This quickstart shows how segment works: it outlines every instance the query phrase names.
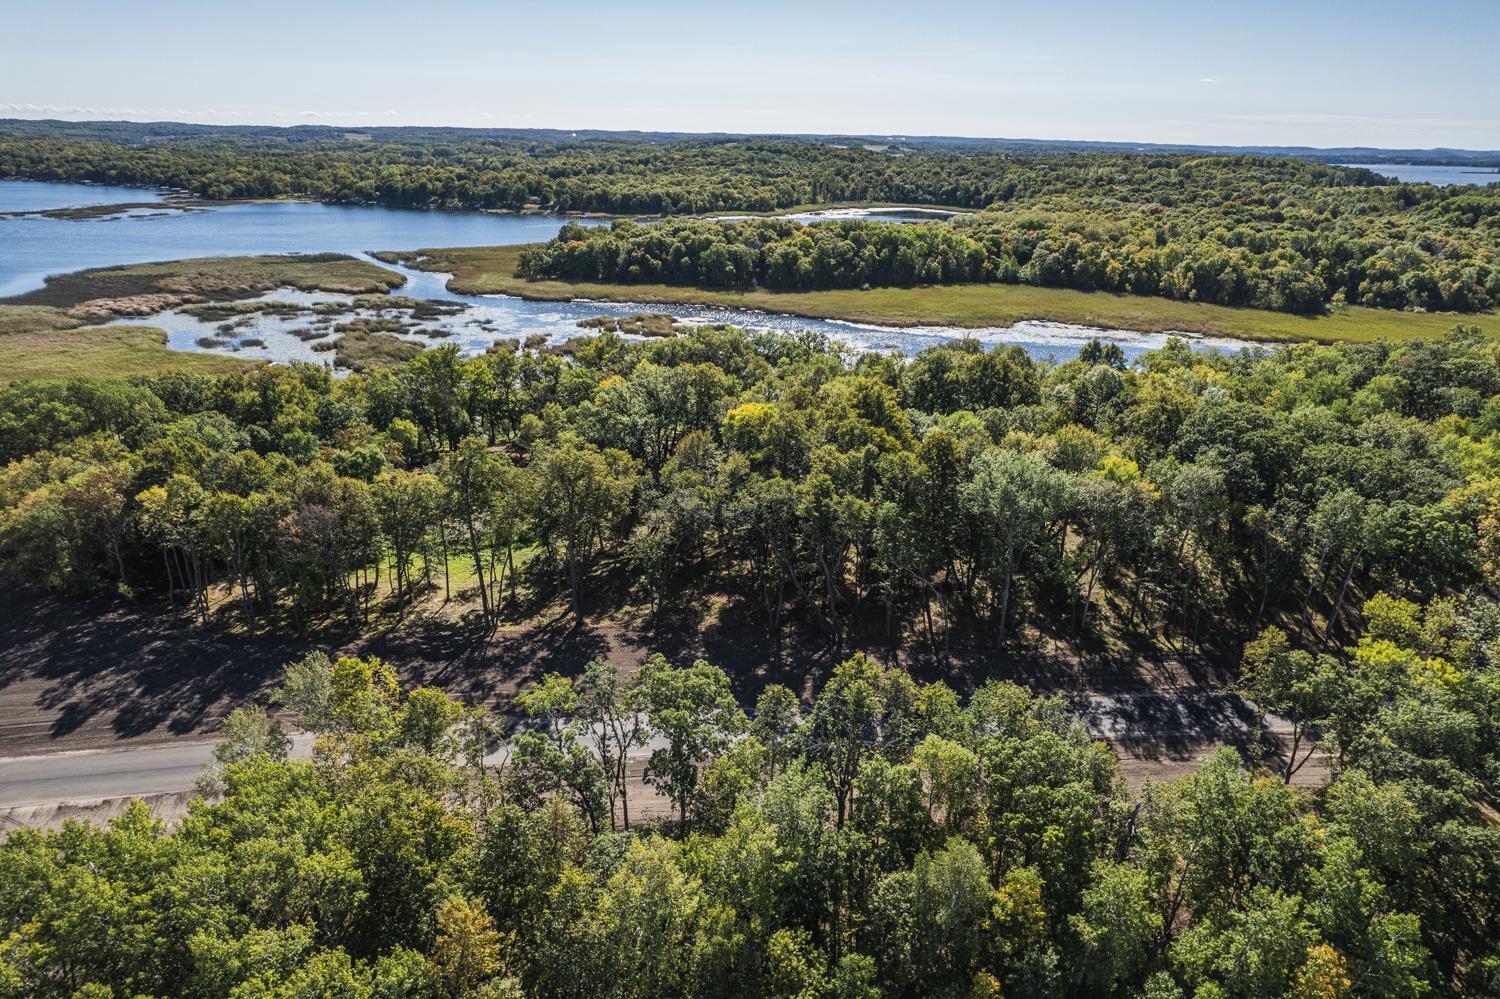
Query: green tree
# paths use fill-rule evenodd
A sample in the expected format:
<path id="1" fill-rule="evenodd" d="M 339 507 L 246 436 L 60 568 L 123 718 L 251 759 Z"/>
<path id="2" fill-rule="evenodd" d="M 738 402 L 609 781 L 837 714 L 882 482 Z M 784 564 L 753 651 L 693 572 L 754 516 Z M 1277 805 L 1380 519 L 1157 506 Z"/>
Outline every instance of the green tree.
<path id="1" fill-rule="evenodd" d="M 439 477 L 443 487 L 445 508 L 464 530 L 480 597 L 482 618 L 487 629 L 493 630 L 498 622 L 493 606 L 494 596 L 491 592 L 492 579 L 486 576 L 488 566 L 493 560 L 492 541 L 497 533 L 505 533 L 505 528 L 499 526 L 501 500 L 499 495 L 506 485 L 503 459 L 491 452 L 480 437 L 466 437 L 446 456 Z"/>
<path id="2" fill-rule="evenodd" d="M 394 470 L 380 474 L 374 482 L 372 496 L 382 532 L 390 548 L 399 613 L 403 619 L 412 597 L 411 565 L 435 521 L 441 498 L 441 486 L 437 479 L 425 473 Z"/>
<path id="3" fill-rule="evenodd" d="M 995 619 L 998 641 L 1004 643 L 1010 612 L 1013 581 L 1031 549 L 1043 542 L 1050 528 L 1067 510 L 1072 500 L 1072 482 L 1066 474 L 1050 467 L 1042 458 L 1034 454 L 992 449 L 980 454 L 973 462 L 973 477 L 962 489 L 966 508 L 977 523 L 983 547 L 981 557 L 996 591 Z"/>
<path id="4" fill-rule="evenodd" d="M 642 666 L 631 693 L 631 705 L 645 715 L 650 730 L 666 744 L 650 753 L 644 778 L 665 793 L 675 806 L 680 821 L 686 823 L 701 767 L 725 751 L 749 724 L 733 695 L 728 676 L 719 668 L 699 659 L 687 667 L 673 667 L 661 655 L 655 655 Z"/>
<path id="5" fill-rule="evenodd" d="M 629 457 L 618 451 L 604 451 L 574 442 L 565 442 L 545 450 L 537 459 L 539 499 L 552 530 L 562 536 L 564 544 L 563 558 L 567 573 L 571 608 L 577 622 L 583 623 L 582 582 L 584 561 L 596 538 L 603 535 L 620 518 L 623 503 L 633 490 L 635 474 Z"/>
<path id="6" fill-rule="evenodd" d="M 1291 723 L 1291 741 L 1282 770 L 1283 779 L 1289 783 L 1316 751 L 1315 733 L 1331 716 L 1346 687 L 1346 678 L 1342 666 L 1332 657 L 1292 649 L 1285 633 L 1277 629 L 1268 629 L 1246 646 L 1242 667 L 1241 685 L 1261 712 L 1263 725 L 1266 713 L 1281 715 Z"/>
<path id="7" fill-rule="evenodd" d="M 605 776 L 605 788 L 611 828 L 615 829 L 617 810 L 620 828 L 630 828 L 628 768 L 631 751 L 645 744 L 647 737 L 647 723 L 632 687 L 623 680 L 616 664 L 602 658 L 595 658 L 586 665 L 582 681 L 578 686 L 577 705 L 580 719 L 587 727 L 587 734 Z"/>

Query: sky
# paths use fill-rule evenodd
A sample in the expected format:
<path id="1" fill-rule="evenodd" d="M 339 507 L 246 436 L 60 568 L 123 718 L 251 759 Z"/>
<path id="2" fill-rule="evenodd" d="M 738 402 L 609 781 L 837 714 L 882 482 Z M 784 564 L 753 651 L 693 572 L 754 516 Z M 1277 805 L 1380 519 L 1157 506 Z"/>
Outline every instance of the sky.
<path id="1" fill-rule="evenodd" d="M 1500 29 L 1500 0 L 913 0 L 807 0 L 513 3 L 508 0 L 437 0 L 400 4 L 377 0 L 263 0 L 257 3 L 0 0 L 0 117 L 159 120 L 249 124 L 429 125 L 1081 139 L 1212 144 L 1500 148 L 1500 76 L 1493 60 Z"/>

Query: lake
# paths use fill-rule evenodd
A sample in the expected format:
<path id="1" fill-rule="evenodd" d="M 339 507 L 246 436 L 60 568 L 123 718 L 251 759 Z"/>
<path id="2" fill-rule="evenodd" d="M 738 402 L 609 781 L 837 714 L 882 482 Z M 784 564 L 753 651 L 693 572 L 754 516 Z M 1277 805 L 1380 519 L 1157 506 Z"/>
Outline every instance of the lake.
<path id="1" fill-rule="evenodd" d="M 1437 186 L 1449 186 L 1465 184 L 1485 185 L 1500 182 L 1500 173 L 1495 168 L 1463 165 L 1370 164 L 1337 164 L 1343 166 L 1360 167 L 1404 183 L 1425 183 Z"/>
<path id="2" fill-rule="evenodd" d="M 0 180 L 0 213 L 140 202 L 161 201 L 165 194 L 157 190 L 107 185 L 71 184 L 18 180 Z"/>
<path id="3" fill-rule="evenodd" d="M 196 257 L 304 252 L 358 253 L 370 250 L 452 246 L 497 245 L 543 241 L 555 235 L 562 221 L 557 217 L 392 209 L 299 202 L 234 203 L 203 209 L 147 209 L 114 216 L 74 220 L 32 216 L 0 217 L 0 298 L 40 287 L 47 275 L 95 267 Z M 0 212 L 159 200 L 154 191 L 21 181 L 0 181 Z M 86 199 L 104 189 L 118 194 L 104 201 Z"/>
<path id="4" fill-rule="evenodd" d="M 409 210 L 296 202 L 231 204 L 186 210 L 166 205 L 110 216 L 71 220 L 32 215 L 0 217 L 0 298 L 39 287 L 47 275 L 94 267 L 193 257 L 298 252 L 339 252 L 362 255 L 371 250 L 528 243 L 550 239 L 566 219 L 557 216 Z M 666 313 L 690 323 L 728 323 L 752 329 L 819 332 L 859 350 L 897 350 L 907 354 L 967 335 L 989 344 L 1016 344 L 1040 359 L 1066 360 L 1094 336 L 1117 343 L 1131 359 L 1163 345 L 1167 337 L 1040 322 L 981 329 L 938 327 L 900 328 L 801 318 L 748 310 L 643 303 L 533 302 L 505 296 L 461 296 L 447 290 L 443 276 L 397 267 L 408 279 L 400 294 L 463 305 L 462 312 L 423 325 L 446 335 L 436 340 L 410 333 L 424 342 L 456 341 L 466 353 L 481 351 L 500 338 L 543 334 L 552 342 L 580 334 L 579 320 L 645 311 Z M 196 341 L 213 334 L 216 326 L 171 311 L 138 323 L 165 328 L 173 349 L 211 351 L 278 360 L 327 360 L 290 331 L 306 325 L 306 318 L 258 316 L 235 330 L 235 339 L 263 339 L 264 347 L 200 346 Z M 0 180 L 0 212 L 161 200 L 158 193 L 137 189 Z M 1195 349 L 1234 350 L 1250 345 L 1232 339 L 1193 339 Z M 317 299 L 280 292 L 269 298 L 310 302 Z"/>

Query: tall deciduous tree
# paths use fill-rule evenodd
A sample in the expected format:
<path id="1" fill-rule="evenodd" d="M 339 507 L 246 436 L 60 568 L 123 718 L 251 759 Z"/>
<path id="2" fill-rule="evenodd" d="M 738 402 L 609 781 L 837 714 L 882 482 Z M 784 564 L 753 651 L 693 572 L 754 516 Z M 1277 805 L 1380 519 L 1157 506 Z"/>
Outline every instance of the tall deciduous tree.
<path id="1" fill-rule="evenodd" d="M 594 541 L 623 516 L 624 503 L 636 485 L 634 467 L 628 456 L 618 451 L 606 451 L 571 440 L 547 448 L 538 459 L 537 473 L 541 508 L 552 532 L 563 539 L 563 557 L 568 579 L 571 609 L 577 622 L 583 622 L 582 581 L 585 561 Z"/>
<path id="2" fill-rule="evenodd" d="M 983 452 L 974 460 L 972 477 L 963 490 L 966 508 L 975 521 L 982 546 L 981 557 L 995 589 L 997 641 L 1005 641 L 1015 575 L 1025 567 L 1031 549 L 1042 542 L 1050 525 L 1064 515 L 1072 501 L 1073 483 L 1067 474 L 1048 465 L 1038 454 L 1015 452 L 996 448 Z"/>
<path id="3" fill-rule="evenodd" d="M 651 753 L 645 772 L 647 781 L 660 788 L 672 800 L 680 821 L 687 822 L 700 768 L 725 751 L 748 724 L 734 697 L 728 676 L 719 668 L 700 659 L 687 667 L 672 667 L 663 656 L 657 655 L 642 666 L 631 693 L 631 706 L 644 713 L 651 731 L 666 744 Z"/>

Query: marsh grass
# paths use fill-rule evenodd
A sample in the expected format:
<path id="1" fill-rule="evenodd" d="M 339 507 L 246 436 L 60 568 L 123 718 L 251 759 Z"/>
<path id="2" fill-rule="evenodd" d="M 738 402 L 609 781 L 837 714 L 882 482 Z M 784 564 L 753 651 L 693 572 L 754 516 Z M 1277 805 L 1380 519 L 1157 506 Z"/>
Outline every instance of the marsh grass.
<path id="1" fill-rule="evenodd" d="M 163 330 L 138 326 L 114 326 L 101 328 L 54 330 L 39 329 L 0 335 L 0 386 L 36 380 L 82 377 L 128 377 L 178 372 L 221 374 L 244 369 L 249 362 L 218 354 L 169 351 Z M 0 318 L 7 311 L 0 306 Z"/>
<path id="2" fill-rule="evenodd" d="M 93 269 L 49 277 L 42 288 L 5 300 L 5 304 L 49 306 L 68 310 L 93 302 L 124 300 L 154 295 L 180 296 L 182 303 L 242 299 L 282 287 L 342 294 L 370 294 L 388 291 L 405 283 L 401 275 L 371 263 L 340 254 L 307 254 L 193 259 Z"/>
<path id="3" fill-rule="evenodd" d="M 375 328 L 356 324 L 341 324 L 341 329 L 348 329 L 334 340 L 316 342 L 312 349 L 321 352 L 331 350 L 335 353 L 335 367 L 361 372 L 383 367 L 390 367 L 410 360 L 422 353 L 425 348 L 420 343 L 404 340 Z"/>
<path id="4" fill-rule="evenodd" d="M 368 262 L 337 254 L 212 258 L 95 269 L 49 278 L 44 287 L 0 302 L 0 384 L 72 376 L 120 377 L 183 370 L 211 373 L 242 369 L 246 362 L 220 355 L 176 352 L 167 349 L 165 334 L 152 327 L 86 326 L 124 316 L 153 314 L 163 309 L 219 301 L 232 302 L 283 287 L 348 295 L 378 294 L 404 283 L 400 275 Z M 268 303 L 240 303 L 212 317 L 230 320 L 222 324 L 226 334 L 249 322 Z M 276 310 L 293 308 L 290 303 L 270 303 Z M 241 341 L 240 347 L 260 346 L 253 339 Z"/>
<path id="5" fill-rule="evenodd" d="M 716 306 L 763 310 L 820 319 L 839 319 L 880 325 L 980 327 L 1007 326 L 1028 319 L 1142 332 L 1183 332 L 1271 342 L 1315 341 L 1328 343 L 1438 337 L 1459 325 L 1475 326 L 1490 335 L 1500 335 L 1500 314 L 1418 313 L 1348 306 L 1324 316 L 1313 317 L 1145 297 L 1018 285 L 982 284 L 794 292 L 712 290 L 656 284 L 617 284 L 528 280 L 516 274 L 523 246 L 423 249 L 399 255 L 400 262 L 428 271 L 452 274 L 449 289 L 464 294 L 506 294 L 536 300 L 588 299 Z"/>
<path id="6" fill-rule="evenodd" d="M 273 300 L 252 300 L 247 301 L 198 303 L 185 305 L 178 311 L 205 322 L 228 320 L 244 321 L 259 315 L 288 317 L 309 312 L 309 307 L 295 303 Z"/>

